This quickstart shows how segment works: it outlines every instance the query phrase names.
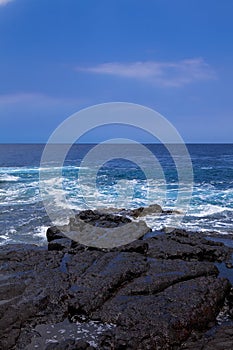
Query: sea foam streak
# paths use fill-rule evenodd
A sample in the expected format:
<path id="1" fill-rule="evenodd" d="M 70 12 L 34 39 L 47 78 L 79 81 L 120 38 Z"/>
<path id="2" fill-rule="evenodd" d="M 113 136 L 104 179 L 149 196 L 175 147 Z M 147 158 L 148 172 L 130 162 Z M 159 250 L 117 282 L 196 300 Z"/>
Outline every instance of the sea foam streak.
<path id="1" fill-rule="evenodd" d="M 15 176 L 7 174 L 3 174 L 5 175 L 0 175 L 0 183 L 3 182 L 16 182 L 20 180 L 20 177 L 19 176 Z"/>
<path id="2" fill-rule="evenodd" d="M 154 153 L 162 166 L 165 175 L 166 183 L 162 183 L 164 179 L 149 177 L 146 181 L 140 169 L 136 168 L 135 164 L 127 165 L 119 159 L 106 165 L 100 169 L 95 187 L 87 182 L 80 187 L 79 176 L 81 155 L 77 152 L 69 155 L 69 163 L 65 163 L 62 169 L 57 167 L 57 162 L 50 162 L 45 168 L 40 168 L 40 161 L 36 162 L 34 157 L 38 155 L 37 150 L 42 148 L 29 145 L 23 147 L 23 151 L 19 157 L 19 144 L 11 152 L 5 151 L 0 153 L 0 207 L 1 211 L 0 226 L 0 243 L 15 242 L 44 242 L 46 227 L 58 222 L 51 223 L 45 211 L 39 191 L 39 171 L 45 172 L 45 183 L 48 190 L 46 194 L 48 199 L 58 212 L 59 224 L 63 225 L 62 215 L 64 208 L 74 210 L 115 207 L 135 208 L 141 206 L 146 206 L 157 203 L 165 209 L 173 209 L 176 202 L 178 190 L 185 196 L 186 189 L 185 185 L 178 181 L 174 165 L 166 154 L 159 150 L 158 145 L 151 145 L 150 148 Z M 213 231 L 233 233 L 233 145 L 211 145 L 203 147 L 199 145 L 192 145 L 190 148 L 195 174 L 193 194 L 189 210 L 181 223 L 181 227 L 192 230 Z M 151 228 L 157 230 L 166 226 L 172 226 L 173 215 L 152 215 L 143 218 Z M 84 168 L 87 175 L 93 175 L 95 163 L 91 168 Z M 58 182 L 56 177 L 60 169 L 62 173 L 62 181 Z M 83 154 L 91 148 L 82 146 Z M 145 167 L 149 166 L 147 159 L 145 159 Z M 62 191 L 64 190 L 65 200 Z"/>

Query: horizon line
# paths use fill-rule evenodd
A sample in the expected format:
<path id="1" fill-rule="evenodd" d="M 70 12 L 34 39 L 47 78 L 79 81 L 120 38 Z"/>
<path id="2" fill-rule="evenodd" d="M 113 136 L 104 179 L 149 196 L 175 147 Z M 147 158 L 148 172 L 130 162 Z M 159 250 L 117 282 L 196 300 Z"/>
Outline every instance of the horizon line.
<path id="1" fill-rule="evenodd" d="M 70 143 L 57 143 L 39 142 L 1 142 L 0 145 L 44 145 L 48 144 L 59 145 L 67 145 Z M 221 145 L 233 145 L 233 142 L 186 142 L 182 143 L 165 143 L 168 144 L 176 144 L 195 145 Z M 117 144 L 115 145 L 122 144 L 134 144 L 132 143 L 110 143 L 112 142 L 106 143 L 107 140 L 106 140 L 102 142 L 83 142 L 79 143 L 79 142 L 71 144 L 72 145 L 96 145 L 104 143 L 109 144 Z M 158 142 L 137 142 L 139 143 L 145 145 L 165 145 L 162 143 Z M 131 140 L 134 141 L 138 141 L 134 140 Z"/>

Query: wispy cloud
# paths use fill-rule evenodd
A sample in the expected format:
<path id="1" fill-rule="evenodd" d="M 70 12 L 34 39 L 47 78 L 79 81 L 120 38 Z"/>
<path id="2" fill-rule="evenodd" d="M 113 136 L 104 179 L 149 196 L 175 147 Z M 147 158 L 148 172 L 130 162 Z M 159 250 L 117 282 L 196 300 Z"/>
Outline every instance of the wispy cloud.
<path id="1" fill-rule="evenodd" d="M 6 5 L 7 4 L 13 1 L 14 0 L 0 0 L 0 6 Z"/>
<path id="2" fill-rule="evenodd" d="M 42 94 L 38 93 L 32 93 L 22 92 L 18 92 L 20 93 L 1 94 L 0 95 L 0 105 L 3 104 L 8 104 L 27 103 L 31 102 L 34 103 L 35 101 L 52 102 L 58 102 L 58 99 Z"/>
<path id="3" fill-rule="evenodd" d="M 206 62 L 201 58 L 195 58 L 191 59 L 187 59 L 178 61 L 169 61 L 165 62 L 155 61 L 143 61 L 127 63 L 111 62 L 89 67 L 76 67 L 76 71 L 81 71 L 98 74 L 102 74 L 143 80 L 148 81 L 160 86 L 169 87 L 180 87 L 197 81 L 214 79 L 216 77 L 214 72 Z"/>
<path id="4" fill-rule="evenodd" d="M 14 92 L 16 93 L 0 94 L 0 109 L 1 107 L 27 106 L 41 107 L 46 106 L 56 107 L 63 106 L 74 106 L 89 103 L 86 100 L 77 96 L 69 97 L 63 96 L 65 97 L 47 95 L 42 93 L 32 92 Z"/>

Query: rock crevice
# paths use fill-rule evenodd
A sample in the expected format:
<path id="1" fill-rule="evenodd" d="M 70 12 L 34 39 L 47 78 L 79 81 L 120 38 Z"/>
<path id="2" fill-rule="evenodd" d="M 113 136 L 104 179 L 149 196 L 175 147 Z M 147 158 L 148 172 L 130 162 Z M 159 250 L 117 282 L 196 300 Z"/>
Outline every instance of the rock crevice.
<path id="1" fill-rule="evenodd" d="M 40 348 L 41 349 L 99 349 L 103 350 L 118 349 L 149 349 L 153 350 L 180 349 L 221 349 L 217 334 L 223 335 L 225 350 L 232 349 L 229 345 L 232 338 L 232 325 L 230 321 L 233 314 L 231 284 L 227 279 L 219 277 L 215 262 L 225 263 L 230 261 L 232 250 L 219 243 L 207 240 L 200 234 L 177 230 L 150 238 L 139 239 L 126 245 L 111 249 L 88 248 L 68 238 L 57 228 L 50 228 L 47 233 L 48 249 L 29 245 L 10 245 L 2 246 L 0 252 L 1 269 L 0 290 L 0 348 L 4 350 L 13 349 L 19 350 Z M 84 212 L 78 216 L 87 220 L 89 214 L 92 221 L 101 219 L 102 224 L 107 225 L 108 213 L 104 218 L 92 212 Z M 217 317 L 224 304 L 228 314 L 227 325 L 219 327 Z M 207 337 L 206 333 L 212 327 L 217 327 L 215 335 Z M 111 213 L 111 225 L 121 222 L 118 213 L 116 221 Z M 230 301 L 223 304 L 227 297 Z"/>

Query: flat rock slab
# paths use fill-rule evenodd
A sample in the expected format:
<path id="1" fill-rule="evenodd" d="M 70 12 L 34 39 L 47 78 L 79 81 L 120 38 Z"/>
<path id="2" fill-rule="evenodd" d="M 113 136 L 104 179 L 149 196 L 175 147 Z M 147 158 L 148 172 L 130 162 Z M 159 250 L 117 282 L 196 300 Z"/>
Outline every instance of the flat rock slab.
<path id="1" fill-rule="evenodd" d="M 183 230 L 175 230 L 168 234 L 158 236 L 147 240 L 148 246 L 148 255 L 154 257 L 161 259 L 172 259 L 193 260 L 219 262 L 225 261 L 232 258 L 231 256 L 233 249 L 226 247 L 222 242 L 211 241 L 204 238 L 203 235 L 196 233 L 189 233 Z"/>
<path id="2" fill-rule="evenodd" d="M 200 339 L 191 339 L 187 342 L 185 342 L 182 346 L 182 350 L 230 350 L 232 349 L 233 339 L 233 322 L 228 322 L 216 327 L 215 327 L 208 332 Z"/>
<path id="3" fill-rule="evenodd" d="M 178 283 L 173 285 L 156 295 L 136 295 L 132 296 L 118 295 L 104 305 L 100 311 L 94 315 L 107 322 L 111 321 L 117 324 L 115 331 L 113 331 L 110 337 L 103 338 L 102 343 L 102 348 L 110 349 L 109 343 L 116 349 L 120 349 L 123 345 L 125 349 L 171 349 L 173 346 L 178 345 L 189 336 L 192 329 L 200 329 L 214 319 L 218 311 L 216 305 L 221 303 L 221 297 L 227 289 L 227 282 L 211 277 L 200 277 L 193 280 Z"/>
<path id="4" fill-rule="evenodd" d="M 0 293 L 1 297 L 0 308 L 0 348 L 4 350 L 12 349 L 21 350 L 36 348 L 45 349 L 111 349 L 164 349 L 181 349 L 195 331 L 203 333 L 214 323 L 226 297 L 230 293 L 231 285 L 227 279 L 218 277 L 218 270 L 213 262 L 228 262 L 233 251 L 220 243 L 209 241 L 197 234 L 192 234 L 179 230 L 152 238 L 137 240 L 129 244 L 113 249 L 88 248 L 67 238 L 57 228 L 50 228 L 48 232 L 49 250 L 31 245 L 10 245 L 1 247 L 0 252 L 1 269 L 0 274 Z M 220 331 L 226 334 L 225 347 L 231 336 L 229 329 Z M 220 349 L 215 338 L 213 348 Z"/>

